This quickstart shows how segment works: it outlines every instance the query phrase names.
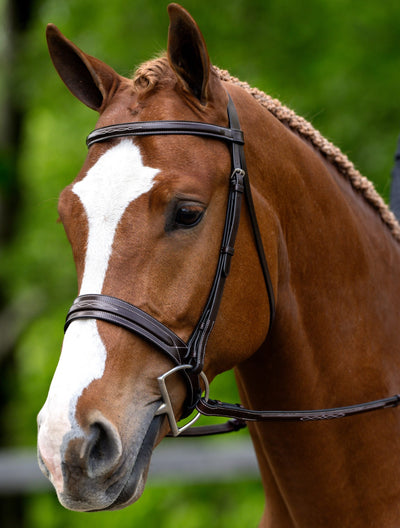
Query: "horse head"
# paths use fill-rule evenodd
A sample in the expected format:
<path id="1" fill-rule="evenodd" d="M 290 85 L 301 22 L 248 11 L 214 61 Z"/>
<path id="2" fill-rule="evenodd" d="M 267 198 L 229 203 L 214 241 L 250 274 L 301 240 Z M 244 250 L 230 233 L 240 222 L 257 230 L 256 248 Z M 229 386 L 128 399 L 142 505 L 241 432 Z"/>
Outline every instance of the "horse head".
<path id="1" fill-rule="evenodd" d="M 91 145 L 87 158 L 75 181 L 62 191 L 59 201 L 59 215 L 72 248 L 77 274 L 79 295 L 99 294 L 121 299 L 143 311 L 169 329 L 185 343 L 189 339 L 206 303 L 219 257 L 228 197 L 228 182 L 231 171 L 230 149 L 224 141 L 196 135 L 152 135 L 143 137 L 119 137 Z M 45 403 L 39 415 L 39 459 L 42 470 L 51 480 L 63 505 L 73 510 L 88 511 L 121 508 L 137 500 L 144 488 L 152 450 L 169 431 L 168 418 L 159 412 L 161 397 L 157 379 L 173 366 L 170 359 L 142 337 L 103 320 L 90 318 L 72 321 L 66 332 L 59 363 Z M 226 87 L 211 65 L 204 40 L 194 20 L 177 4 L 169 5 L 170 22 L 167 55 L 141 65 L 133 79 L 124 78 L 103 62 L 86 54 L 65 38 L 55 26 L 49 25 L 47 31 L 49 50 L 56 69 L 69 90 L 83 103 L 100 114 L 96 129 L 118 124 L 168 120 L 205 123 L 228 127 Z M 257 286 L 262 276 L 246 216 L 239 230 L 235 260 L 215 326 L 210 336 L 203 370 L 210 380 L 252 355 L 264 341 L 268 328 L 268 316 L 259 317 L 250 327 L 245 323 L 248 310 L 269 313 L 266 292 Z M 166 380 L 176 420 L 184 411 L 187 389 L 183 376 L 178 373 Z"/>

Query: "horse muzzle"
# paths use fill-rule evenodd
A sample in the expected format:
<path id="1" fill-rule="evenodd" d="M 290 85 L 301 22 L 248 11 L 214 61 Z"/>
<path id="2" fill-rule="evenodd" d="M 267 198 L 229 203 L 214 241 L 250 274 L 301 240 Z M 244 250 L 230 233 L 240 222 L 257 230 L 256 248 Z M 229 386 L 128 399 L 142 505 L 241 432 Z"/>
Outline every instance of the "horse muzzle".
<path id="1" fill-rule="evenodd" d="M 89 511 L 110 510 L 122 508 L 136 501 L 142 494 L 146 481 L 151 455 L 161 428 L 162 416 L 155 416 L 156 407 L 152 406 L 152 412 L 146 411 L 146 417 L 134 421 L 141 424 L 133 436 L 129 434 L 130 439 L 125 439 L 115 426 L 98 411 L 92 414 L 90 424 L 84 429 L 74 427 L 64 434 L 61 445 L 52 444 L 52 431 L 46 422 L 39 415 L 38 459 L 41 470 L 54 486 L 61 504 L 68 509 L 76 511 Z"/>

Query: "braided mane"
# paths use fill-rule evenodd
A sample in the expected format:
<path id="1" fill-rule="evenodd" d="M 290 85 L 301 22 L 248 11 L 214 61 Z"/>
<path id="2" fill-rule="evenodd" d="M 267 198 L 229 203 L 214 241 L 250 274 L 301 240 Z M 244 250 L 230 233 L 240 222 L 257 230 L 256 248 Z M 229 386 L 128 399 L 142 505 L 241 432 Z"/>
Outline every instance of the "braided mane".
<path id="1" fill-rule="evenodd" d="M 382 220 L 389 228 L 396 240 L 400 242 L 400 226 L 396 218 L 393 213 L 376 190 L 372 182 L 370 181 L 359 172 L 345 154 L 325 138 L 308 122 L 304 118 L 300 117 L 293 111 L 281 104 L 279 100 L 273 98 L 256 88 L 252 88 L 249 84 L 238 79 L 230 75 L 228 71 L 213 67 L 221 80 L 237 85 L 253 96 L 258 102 L 275 116 L 279 120 L 312 144 L 341 174 L 349 180 L 354 189 L 358 191 L 373 208 L 377 210 Z"/>
<path id="2" fill-rule="evenodd" d="M 372 182 L 362 175 L 344 153 L 325 138 L 307 121 L 303 118 L 298 116 L 294 111 L 283 105 L 280 101 L 269 96 L 257 88 L 252 88 L 249 84 L 231 76 L 229 72 L 213 66 L 216 75 L 223 81 L 240 86 L 280 121 L 312 144 L 343 176 L 349 180 L 353 188 L 361 194 L 364 198 L 378 213 L 391 232 L 394 238 L 400 242 L 400 225 L 393 213 L 376 190 Z M 155 87 L 169 69 L 167 57 L 163 56 L 145 63 L 137 70 L 133 80 L 135 88 L 144 90 Z"/>

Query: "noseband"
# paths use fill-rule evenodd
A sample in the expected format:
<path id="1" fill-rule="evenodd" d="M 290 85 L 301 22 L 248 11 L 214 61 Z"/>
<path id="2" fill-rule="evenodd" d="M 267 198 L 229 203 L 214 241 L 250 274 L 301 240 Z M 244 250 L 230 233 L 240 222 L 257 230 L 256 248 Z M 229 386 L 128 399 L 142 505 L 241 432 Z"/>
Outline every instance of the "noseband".
<path id="1" fill-rule="evenodd" d="M 182 434 L 196 436 L 213 434 L 241 429 L 249 421 L 267 421 L 271 420 L 300 421 L 336 418 L 382 408 L 397 406 L 400 402 L 400 396 L 354 406 L 314 411 L 253 411 L 234 405 L 208 399 L 208 383 L 203 371 L 204 360 L 208 339 L 216 320 L 226 279 L 229 274 L 239 223 L 243 194 L 245 199 L 251 221 L 252 229 L 269 301 L 269 330 L 272 325 L 275 313 L 274 294 L 253 202 L 244 153 L 244 140 L 235 106 L 229 95 L 227 110 L 229 121 L 229 128 L 201 122 L 179 121 L 159 121 L 124 123 L 96 129 L 87 137 L 87 146 L 117 138 L 154 135 L 195 135 L 223 141 L 231 146 L 232 171 L 229 181 L 228 202 L 220 251 L 215 274 L 207 301 L 197 324 L 187 343 L 167 327 L 150 315 L 137 307 L 122 300 L 101 294 L 90 294 L 77 297 L 67 315 L 65 329 L 76 319 L 98 319 L 120 326 L 139 336 L 168 356 L 175 366 L 158 380 L 163 401 L 156 414 L 167 413 L 173 437 Z M 166 378 L 177 371 L 183 374 L 187 387 L 187 397 L 182 418 L 189 416 L 196 407 L 199 414 L 183 427 L 178 427 L 166 386 Z M 231 418 L 226 424 L 189 428 L 201 414 L 212 416 L 223 416 Z"/>

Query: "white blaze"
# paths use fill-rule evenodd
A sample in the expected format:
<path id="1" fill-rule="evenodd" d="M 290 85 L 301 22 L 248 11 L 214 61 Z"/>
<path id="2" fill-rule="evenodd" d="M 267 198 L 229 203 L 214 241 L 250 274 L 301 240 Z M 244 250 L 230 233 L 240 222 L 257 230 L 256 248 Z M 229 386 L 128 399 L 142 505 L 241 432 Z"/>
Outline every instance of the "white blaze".
<path id="1" fill-rule="evenodd" d="M 151 189 L 154 177 L 159 170 L 143 166 L 139 148 L 128 140 L 123 140 L 121 143 L 107 151 L 88 172 L 86 177 L 74 185 L 73 191 L 80 199 L 86 211 L 89 227 L 89 232 L 84 272 L 80 295 L 88 293 L 101 293 L 102 288 L 111 252 L 113 240 L 117 226 L 128 205 L 134 200 Z"/>
<path id="2" fill-rule="evenodd" d="M 79 295 L 89 293 L 101 293 L 111 254 L 113 241 L 117 227 L 128 205 L 137 198 L 151 189 L 157 169 L 144 166 L 138 147 L 128 140 L 122 140 L 119 144 L 109 149 L 87 173 L 85 177 L 74 185 L 72 190 L 79 198 L 86 212 L 88 223 L 88 237 L 83 278 Z M 39 416 L 40 429 L 39 434 L 39 448 L 53 476 L 53 483 L 59 490 L 62 486 L 61 461 L 63 439 L 67 433 L 73 436 L 80 436 L 79 427 L 75 419 L 76 404 L 83 391 L 93 380 L 101 378 L 104 372 L 106 359 L 106 350 L 97 329 L 96 320 L 80 320 L 72 322 L 66 333 L 59 362 L 49 392 L 47 400 Z"/>

